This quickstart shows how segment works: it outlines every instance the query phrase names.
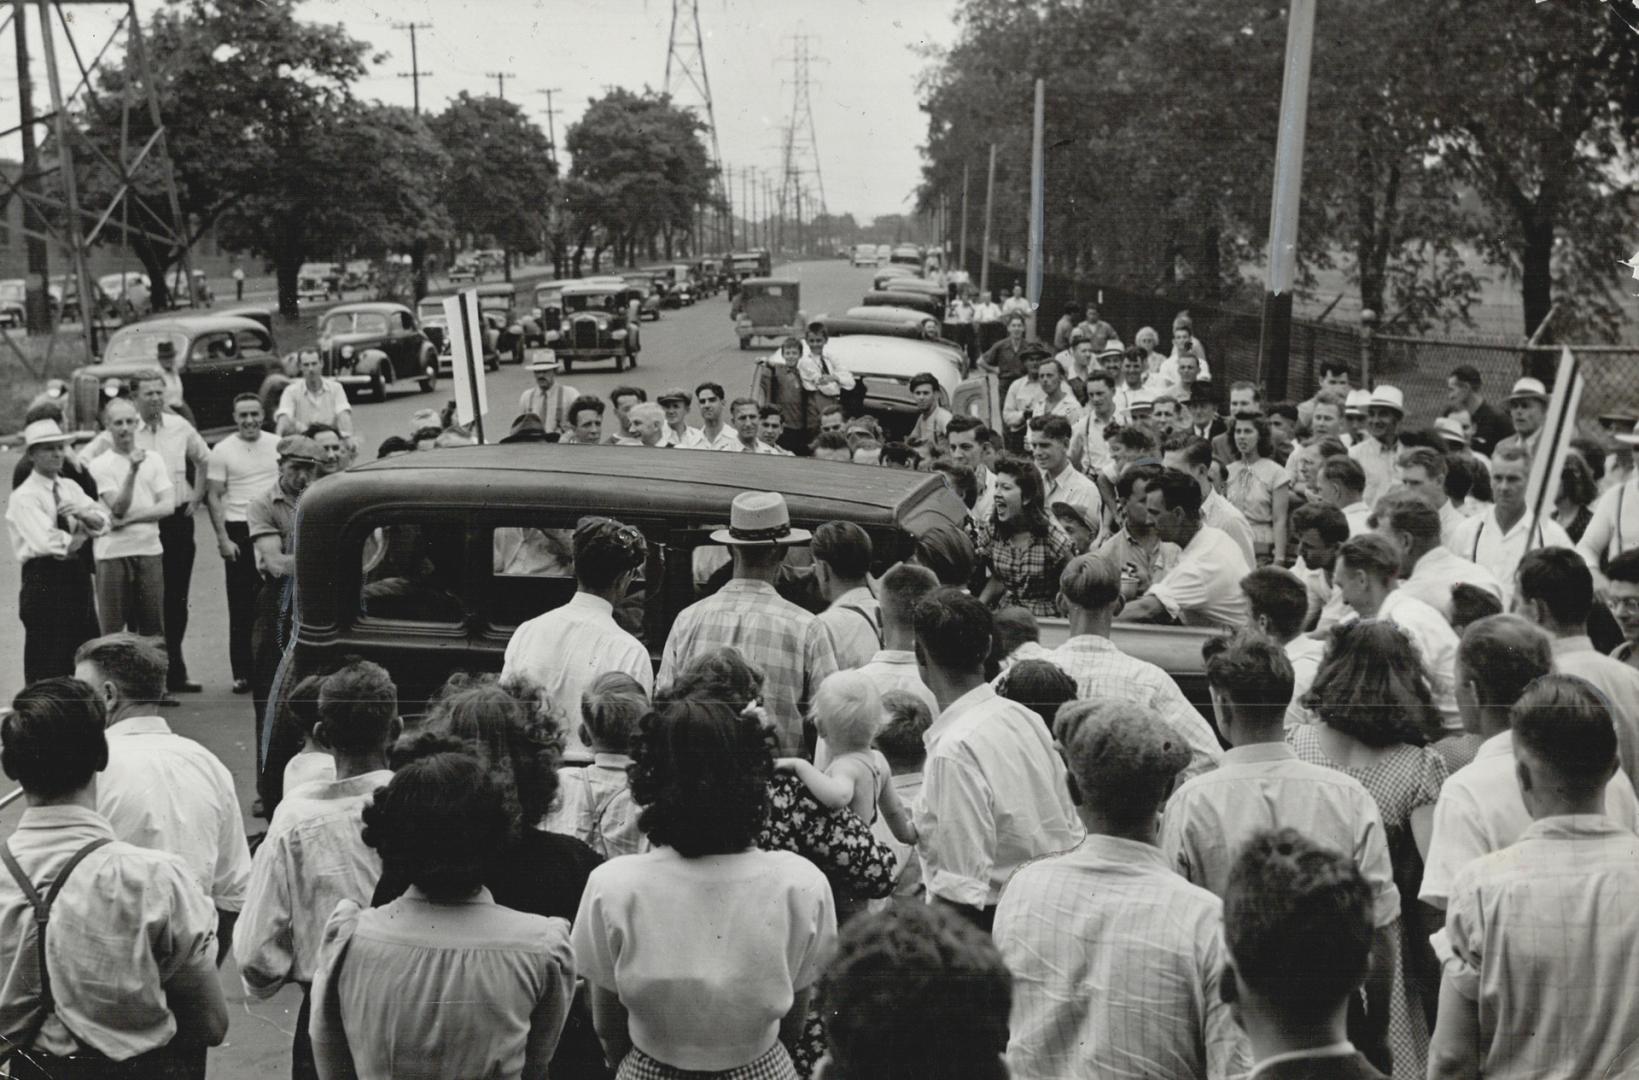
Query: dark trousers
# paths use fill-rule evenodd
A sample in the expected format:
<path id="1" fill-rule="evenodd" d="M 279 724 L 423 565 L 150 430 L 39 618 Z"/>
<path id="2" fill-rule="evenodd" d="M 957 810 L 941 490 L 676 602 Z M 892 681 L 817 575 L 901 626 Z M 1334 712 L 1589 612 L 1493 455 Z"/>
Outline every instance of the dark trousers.
<path id="1" fill-rule="evenodd" d="M 260 585 L 260 577 L 255 567 L 254 547 L 248 535 L 248 525 L 244 522 L 226 522 L 225 528 L 229 537 L 237 545 L 238 553 L 236 560 L 224 561 L 229 620 L 230 664 L 233 678 L 250 680 L 253 669 L 252 637 L 256 598 Z"/>
<path id="2" fill-rule="evenodd" d="M 24 660 L 25 684 L 46 678 L 73 675 L 74 655 L 79 646 L 99 633 L 93 599 L 92 579 L 82 558 L 74 556 L 66 559 L 34 558 L 23 562 L 20 573 L 19 614 L 25 629 Z"/>
<path id="3" fill-rule="evenodd" d="M 62 1057 L 55 1057 L 32 1052 L 18 1055 L 22 1070 L 11 1075 L 25 1077 L 43 1077 L 49 1080 L 203 1080 L 206 1075 L 206 1048 L 202 1046 L 179 1046 L 174 1043 L 120 1062 L 115 1062 L 95 1053 Z"/>
<path id="4" fill-rule="evenodd" d="M 238 278 L 235 283 L 236 302 L 242 302 L 244 298 L 244 281 Z"/>
<path id="5" fill-rule="evenodd" d="M 318 1080 L 318 1076 L 309 1031 L 311 1004 L 311 987 L 304 986 L 302 998 L 296 1018 L 295 1030 L 293 1036 L 291 1071 L 292 1080 Z"/>
<path id="6" fill-rule="evenodd" d="M 188 625 L 191 579 L 196 555 L 195 524 L 192 515 L 175 514 L 159 522 L 164 579 L 163 586 L 164 636 L 168 661 L 168 686 L 174 689 L 188 680 L 188 673 L 182 650 L 182 644 Z"/>
<path id="7" fill-rule="evenodd" d="M 255 724 L 254 728 L 260 768 L 263 725 L 272 721 L 268 713 L 272 689 L 282 654 L 281 640 L 289 628 L 284 625 L 283 596 L 285 581 L 281 578 L 268 578 L 261 584 L 255 600 L 252 636 L 252 669 L 251 678 Z"/>

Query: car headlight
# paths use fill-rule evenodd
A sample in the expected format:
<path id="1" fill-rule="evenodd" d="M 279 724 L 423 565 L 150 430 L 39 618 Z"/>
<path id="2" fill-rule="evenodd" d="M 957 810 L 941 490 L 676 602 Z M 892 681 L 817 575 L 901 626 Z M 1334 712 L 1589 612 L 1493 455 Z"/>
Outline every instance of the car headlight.
<path id="1" fill-rule="evenodd" d="M 110 378 L 103 381 L 101 385 L 101 391 L 104 397 L 111 399 L 119 397 L 124 388 L 123 381 L 117 378 Z"/>
<path id="2" fill-rule="evenodd" d="M 352 345 L 343 345 L 340 350 L 340 357 L 344 360 L 350 360 L 354 355 L 354 349 Z"/>

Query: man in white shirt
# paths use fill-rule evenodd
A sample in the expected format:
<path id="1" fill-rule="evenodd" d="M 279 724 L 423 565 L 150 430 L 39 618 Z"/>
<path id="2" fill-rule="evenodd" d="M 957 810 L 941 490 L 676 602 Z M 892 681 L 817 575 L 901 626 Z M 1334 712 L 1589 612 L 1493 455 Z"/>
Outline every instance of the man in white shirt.
<path id="1" fill-rule="evenodd" d="M 995 478 L 986 465 L 985 454 L 990 435 L 990 429 L 976 417 L 958 416 L 952 419 L 947 428 L 949 454 L 959 463 L 973 470 L 979 494 L 970 514 L 975 522 L 989 522 L 994 506 Z"/>
<path id="2" fill-rule="evenodd" d="M 1458 639 L 1450 625 L 1436 609 L 1397 588 L 1401 562 L 1401 552 L 1385 537 L 1372 533 L 1350 538 L 1339 550 L 1333 580 L 1343 600 L 1360 619 L 1384 619 L 1402 629 L 1421 656 L 1429 676 L 1435 705 L 1444 717 L 1449 730 L 1461 728 L 1455 697 L 1455 664 Z"/>
<path id="3" fill-rule="evenodd" d="M 978 324 L 1002 322 L 1003 317 L 1003 308 L 997 303 L 995 290 L 991 290 L 985 294 L 980 294 L 980 298 L 973 306 L 973 321 Z"/>
<path id="4" fill-rule="evenodd" d="M 1114 408 L 1117 416 L 1123 424 L 1135 423 L 1135 414 L 1152 406 L 1154 395 L 1144 389 L 1145 363 L 1143 356 L 1135 349 L 1121 353 L 1119 357 L 1120 384 L 1116 386 L 1113 395 Z"/>
<path id="5" fill-rule="evenodd" d="M 754 399 L 747 397 L 735 398 L 730 405 L 730 415 L 736 436 L 735 451 L 743 453 L 773 455 L 775 450 L 763 442 L 760 436 L 760 406 Z"/>
<path id="6" fill-rule="evenodd" d="M 109 451 L 91 460 L 87 467 L 97 482 L 99 496 L 109 511 L 112 522 L 108 533 L 93 540 L 99 620 L 103 633 L 111 633 L 128 628 L 143 636 L 163 637 L 163 555 L 158 522 L 175 512 L 175 496 L 165 459 L 136 445 L 135 438 L 140 421 L 135 405 L 124 398 L 113 398 L 104 407 L 103 419 L 113 441 Z"/>
<path id="7" fill-rule="evenodd" d="M 882 646 L 859 670 L 869 678 L 882 694 L 896 689 L 912 694 L 928 707 L 930 716 L 937 715 L 940 706 L 922 679 L 914 653 L 915 638 L 913 616 L 916 604 L 940 586 L 936 575 L 925 567 L 908 563 L 900 563 L 890 569 L 879 581 L 878 586 L 882 633 Z"/>
<path id="8" fill-rule="evenodd" d="M 1552 639 L 1556 671 L 1584 679 L 1600 693 L 1610 711 L 1617 734 L 1622 771 L 1632 780 L 1639 772 L 1639 669 L 1596 651 L 1588 635 L 1588 621 L 1593 608 L 1594 594 L 1591 572 L 1576 553 L 1563 548 L 1541 548 L 1528 553 L 1518 566 L 1515 610 L 1541 628 Z"/>
<path id="9" fill-rule="evenodd" d="M 1441 528 L 1440 541 L 1448 548 L 1453 547 L 1457 528 L 1467 521 L 1467 517 L 1453 505 L 1445 490 L 1445 483 L 1449 468 L 1446 455 L 1430 447 L 1418 446 L 1403 449 L 1397 459 L 1397 490 L 1411 494 L 1428 505 L 1438 513 Z"/>
<path id="10" fill-rule="evenodd" d="M 1350 368 L 1346 361 L 1331 359 L 1323 359 L 1317 363 L 1319 386 L 1314 396 L 1298 404 L 1299 419 L 1301 424 L 1313 427 L 1313 414 L 1323 395 L 1335 398 L 1338 406 L 1337 422 L 1341 424 L 1341 412 L 1343 404 L 1350 390 Z M 1314 430 L 1316 438 L 1337 434 L 1336 429 L 1324 431 Z"/>
<path id="11" fill-rule="evenodd" d="M 604 517 L 589 517 L 578 523 L 573 535 L 574 563 L 577 591 L 569 602 L 519 625 L 506 647 L 501 678 L 521 679 L 535 686 L 565 724 L 566 760 L 590 761 L 592 751 L 580 740 L 579 723 L 582 695 L 597 677 L 611 671 L 625 672 L 651 692 L 655 683 L 648 651 L 636 638 L 616 624 L 612 613 L 644 566 L 647 550 L 642 533 L 636 528 Z"/>
<path id="12" fill-rule="evenodd" d="M 298 359 L 300 378 L 288 384 L 282 392 L 275 413 L 276 434 L 304 433 L 311 424 L 330 424 L 346 439 L 351 439 L 353 429 L 351 405 L 339 380 L 323 377 L 323 360 L 316 350 L 303 350 Z"/>
<path id="13" fill-rule="evenodd" d="M 1282 646 L 1293 671 L 1293 691 L 1285 716 L 1286 729 L 1313 722 L 1312 715 L 1303 703 L 1311 688 L 1326 651 L 1327 642 L 1302 633 L 1309 606 L 1306 586 L 1295 574 L 1282 568 L 1267 566 L 1255 569 L 1240 583 L 1251 613 L 1251 625 Z"/>
<path id="14" fill-rule="evenodd" d="M 1082 555 L 1070 561 L 1060 578 L 1060 595 L 1067 610 L 1069 638 L 1045 657 L 1075 680 L 1077 699 L 1119 700 L 1140 706 L 1168 725 L 1182 741 L 1189 754 L 1180 772 L 1186 778 L 1214 769 L 1223 752 L 1216 733 L 1168 674 L 1155 665 L 1123 653 L 1111 640 L 1112 625 L 1121 602 L 1121 569 L 1099 555 Z"/>
<path id="15" fill-rule="evenodd" d="M 1094 371 L 1087 377 L 1085 385 L 1088 402 L 1081 419 L 1075 425 L 1070 450 L 1071 458 L 1084 475 L 1094 477 L 1111 459 L 1111 453 L 1107 440 L 1108 429 L 1117 422 L 1114 398 L 1114 379 L 1108 372 Z"/>
<path id="16" fill-rule="evenodd" d="M 1502 602 L 1503 589 L 1490 571 L 1454 553 L 1441 543 L 1441 523 L 1435 511 L 1413 491 L 1391 493 L 1379 501 L 1369 520 L 1372 529 L 1392 543 L 1401 554 L 1401 581 L 1396 591 L 1419 600 L 1438 611 L 1448 622 L 1452 621 L 1452 588 L 1459 584 L 1468 584 L 1488 592 Z"/>
<path id="17" fill-rule="evenodd" d="M 135 435 L 135 445 L 163 460 L 171 479 L 176 504 L 172 514 L 158 522 L 162 552 L 164 630 L 168 660 L 168 689 L 175 692 L 199 693 L 202 685 L 189 679 L 181 648 L 188 624 L 188 600 L 196 551 L 193 514 L 205 487 L 210 447 L 187 420 L 167 409 L 164 398 L 164 383 L 157 370 L 135 376 L 133 396 L 141 419 Z M 112 447 L 112 433 L 103 431 L 87 445 L 83 455 L 88 461 Z M 188 478 L 189 467 L 194 469 L 194 480 Z"/>
<path id="18" fill-rule="evenodd" d="M 1348 521 L 1351 535 L 1360 535 L 1369 531 L 1370 505 L 1361 497 L 1366 481 L 1365 472 L 1359 462 L 1350 457 L 1337 456 L 1328 459 L 1321 465 L 1317 485 L 1317 495 L 1321 503 L 1337 507 Z"/>
<path id="19" fill-rule="evenodd" d="M 1320 445 L 1325 439 L 1341 437 L 1343 398 L 1323 389 L 1313 399 L 1308 421 L 1311 433 L 1309 439 L 1293 449 L 1286 462 L 1287 474 L 1295 490 L 1307 492 L 1316 484 L 1321 459 Z"/>
<path id="20" fill-rule="evenodd" d="M 1561 526 L 1545 513 L 1532 530 L 1525 503 L 1531 460 L 1524 451 L 1501 447 L 1493 459 L 1492 468 L 1493 505 L 1489 513 L 1465 521 L 1455 534 L 1454 543 L 1456 553 L 1488 569 L 1502 585 L 1504 610 L 1511 607 L 1517 567 L 1528 549 L 1543 547 L 1575 548 L 1569 536 Z"/>
<path id="21" fill-rule="evenodd" d="M 633 406 L 627 415 L 626 422 L 629 434 L 615 437 L 614 445 L 656 448 L 665 447 L 664 437 L 666 430 L 664 412 L 658 404 L 643 402 Z"/>
<path id="22" fill-rule="evenodd" d="M 1366 431 L 1369 436 L 1349 448 L 1349 456 L 1360 464 L 1365 476 L 1363 499 L 1368 506 L 1375 505 L 1377 499 L 1394 485 L 1396 460 L 1400 425 L 1405 415 L 1403 392 L 1397 387 L 1380 383 L 1372 392 L 1366 407 Z"/>
<path id="23" fill-rule="evenodd" d="M 527 367 L 535 384 L 520 395 L 518 406 L 520 412 L 537 416 L 547 432 L 563 432 L 569 427 L 568 408 L 580 395 L 575 388 L 559 383 L 557 378 L 561 363 L 552 349 L 537 348 L 527 351 Z"/>
<path id="24" fill-rule="evenodd" d="M 1162 463 L 1167 468 L 1185 473 L 1195 481 L 1201 494 L 1201 519 L 1203 524 L 1223 532 L 1235 543 L 1248 567 L 1257 566 L 1251 527 L 1244 514 L 1217 491 L 1211 481 L 1213 458 L 1211 446 L 1205 439 L 1190 435 L 1176 437 L 1162 448 Z"/>
<path id="25" fill-rule="evenodd" d="M 912 377 L 908 385 L 909 390 L 918 408 L 917 419 L 909 437 L 914 444 L 943 446 L 946 436 L 946 428 L 952 418 L 951 412 L 940 403 L 941 388 L 937 378 L 931 373 L 923 372 Z"/>
<path id="26" fill-rule="evenodd" d="M 1528 687 L 1513 711 L 1512 729 L 1517 782 L 1533 822 L 1508 849 L 1478 858 L 1458 872 L 1447 906 L 1446 926 L 1433 941 L 1443 963 L 1438 1022 L 1430 1048 L 1429 1077 L 1603 1077 L 1632 1073 L 1639 1036 L 1639 1012 L 1632 1008 L 1631 958 L 1639 952 L 1639 910 L 1632 901 L 1639 884 L 1639 837 L 1604 813 L 1606 783 L 1617 770 L 1616 740 L 1609 716 L 1593 688 L 1573 677 L 1551 674 Z"/>
<path id="27" fill-rule="evenodd" d="M 880 606 L 869 585 L 872 548 L 870 538 L 859 525 L 849 522 L 832 521 L 816 528 L 810 547 L 816 584 L 829 607 L 817 617 L 830 636 L 838 670 L 862 667 L 884 647 Z"/>
<path id="28" fill-rule="evenodd" d="M 1308 613 L 1305 627 L 1323 633 L 1337 623 L 1348 610 L 1334 586 L 1333 579 L 1337 552 L 1350 535 L 1347 522 L 1336 507 L 1318 503 L 1307 503 L 1293 512 L 1292 531 L 1296 541 L 1299 557 L 1292 570 L 1304 584 L 1308 595 Z"/>
<path id="29" fill-rule="evenodd" d="M 251 639 L 256 596 L 260 581 L 256 568 L 254 548 L 249 536 L 246 512 L 250 501 L 272 487 L 278 476 L 277 440 L 262 428 L 264 413 L 260 399 L 254 394 L 240 394 L 232 403 L 236 432 L 213 446 L 207 464 L 205 497 L 226 574 L 229 650 L 234 693 L 243 693 L 249 690 L 252 673 Z"/>
<path id="30" fill-rule="evenodd" d="M 1087 835 L 1077 849 L 1027 864 L 1010 880 L 997 909 L 994 936 L 1015 982 L 1007 1064 L 1014 1080 L 1059 1080 L 1066 1077 L 1161 1075 L 1224 1078 L 1242 1075 L 1250 1062 L 1248 1048 L 1219 984 L 1227 976 L 1220 900 L 1177 875 L 1155 844 L 1158 813 L 1189 758 L 1158 713 L 1132 702 L 1075 702 L 1060 710 L 1054 728 L 1068 766 L 1071 797 Z"/>
<path id="31" fill-rule="evenodd" d="M 1056 359 L 1047 356 L 1035 365 L 1035 380 L 1019 379 L 1010 386 L 1003 407 L 1003 417 L 1010 428 L 1016 431 L 1027 426 L 1030 420 L 1040 417 L 1055 416 L 1064 417 L 1072 426 L 1080 417 L 1080 407 L 1074 396 L 1064 384 L 1064 372 Z"/>
<path id="32" fill-rule="evenodd" d="M 96 807 L 120 839 L 137 846 L 166 851 L 182 859 L 217 910 L 218 957 L 224 956 L 231 944 L 234 924 L 245 902 L 251 871 L 251 859 L 233 778 L 221 761 L 198 742 L 175 734 L 155 711 L 166 690 L 166 657 L 150 640 L 121 632 L 87 642 L 77 653 L 75 677 L 93 688 L 106 707 L 108 764 L 98 777 Z"/>
<path id="33" fill-rule="evenodd" d="M 1530 456 L 1538 451 L 1549 399 L 1545 386 L 1539 379 L 1524 377 L 1517 380 L 1505 402 L 1514 433 L 1500 440 L 1491 451 L 1493 458 L 1506 451 L 1515 450 Z"/>
<path id="34" fill-rule="evenodd" d="M 840 399 L 841 393 L 854 389 L 856 381 L 853 373 L 833 357 L 827 356 L 825 351 L 828 340 L 828 333 L 823 322 L 815 321 L 807 326 L 805 334 L 805 351 L 797 365 L 797 376 L 804 390 L 833 399 Z"/>
<path id="35" fill-rule="evenodd" d="M 784 414 L 780 406 L 772 404 L 763 404 L 759 410 L 759 438 L 777 456 L 795 456 L 793 452 L 781 444 L 785 434 Z"/>
<path id="36" fill-rule="evenodd" d="M 921 803 L 916 815 L 919 849 L 928 893 L 989 931 L 1001 892 L 1016 870 L 1035 858 L 1072 848 L 1084 834 L 1069 798 L 1065 767 L 1041 719 L 1023 706 L 999 697 L 984 677 L 984 661 L 991 651 L 992 616 L 980 601 L 959 589 L 945 586 L 923 599 L 915 609 L 916 655 L 924 678 L 942 710 L 924 738 L 928 749 Z"/>
<path id="37" fill-rule="evenodd" d="M 1190 626 L 1243 627 L 1250 615 L 1238 582 L 1252 570 L 1238 546 L 1227 534 L 1201 522 L 1201 491 L 1194 477 L 1170 468 L 1145 490 L 1149 513 L 1162 540 L 1179 545 L 1181 552 L 1178 564 L 1117 617 L 1124 621 L 1177 621 Z"/>
<path id="38" fill-rule="evenodd" d="M 1029 423 L 1028 444 L 1043 481 L 1045 505 L 1050 509 L 1057 503 L 1066 503 L 1079 512 L 1095 530 L 1100 522 L 1103 501 L 1096 484 L 1071 466 L 1069 453 L 1072 431 L 1070 423 L 1060 416 L 1035 417 Z"/>
<path id="39" fill-rule="evenodd" d="M 699 384 L 695 391 L 695 397 L 702 419 L 702 427 L 698 430 L 698 440 L 692 444 L 688 440 L 680 441 L 679 446 L 686 448 L 725 451 L 738 450 L 739 438 L 734 428 L 724 422 L 725 394 L 721 384 L 708 381 Z"/>
<path id="40" fill-rule="evenodd" d="M 1001 313 L 1004 317 L 1014 313 L 1019 313 L 1028 317 L 1034 312 L 1030 302 L 1024 295 L 1022 286 L 1014 285 L 1009 296 L 1001 305 Z"/>
<path id="41" fill-rule="evenodd" d="M 687 423 L 687 419 L 692 399 L 688 391 L 680 387 L 665 390 L 657 396 L 656 403 L 664 410 L 666 426 L 661 445 L 689 449 L 699 449 L 703 443 L 699 429 Z"/>
<path id="42" fill-rule="evenodd" d="M 1554 671 L 1555 658 L 1549 637 L 1520 615 L 1505 614 L 1481 618 L 1466 628 L 1458 650 L 1456 695 L 1466 731 L 1484 738 L 1472 761 L 1452 774 L 1443 785 L 1433 815 L 1419 900 L 1445 910 L 1456 875 L 1472 860 L 1515 843 L 1532 822 L 1515 779 L 1516 770 L 1510 712 L 1530 684 Z M 1639 798 L 1625 772 L 1618 771 L 1606 785 L 1603 813 L 1630 829 L 1639 828 Z"/>

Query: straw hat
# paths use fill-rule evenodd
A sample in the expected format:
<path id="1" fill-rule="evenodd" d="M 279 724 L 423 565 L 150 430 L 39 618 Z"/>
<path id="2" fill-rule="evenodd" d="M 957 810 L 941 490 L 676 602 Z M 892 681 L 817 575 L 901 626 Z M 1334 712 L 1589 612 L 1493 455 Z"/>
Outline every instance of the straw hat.
<path id="1" fill-rule="evenodd" d="M 1405 416 L 1404 395 L 1400 388 L 1390 385 L 1379 385 L 1370 394 L 1365 404 L 1365 409 L 1378 408 L 1386 408 L 1398 412 L 1401 416 Z"/>
<path id="2" fill-rule="evenodd" d="M 1543 382 L 1535 378 L 1525 377 L 1516 381 L 1506 401 L 1509 405 L 1518 400 L 1536 400 L 1546 404 L 1548 400 L 1548 395 Z"/>
<path id="3" fill-rule="evenodd" d="M 783 496 L 776 492 L 742 492 L 732 501 L 729 529 L 712 532 L 712 543 L 737 546 L 784 546 L 805 543 L 811 539 L 811 532 L 791 527 L 788 508 Z"/>
<path id="4" fill-rule="evenodd" d="M 527 369 L 532 372 L 557 371 L 561 369 L 561 364 L 553 350 L 544 348 L 533 348 L 527 351 Z"/>
<path id="5" fill-rule="evenodd" d="M 50 419 L 40 419 L 28 424 L 24 430 L 24 439 L 25 449 L 43 445 L 65 445 L 74 439 L 74 435 L 63 433 L 57 422 Z"/>

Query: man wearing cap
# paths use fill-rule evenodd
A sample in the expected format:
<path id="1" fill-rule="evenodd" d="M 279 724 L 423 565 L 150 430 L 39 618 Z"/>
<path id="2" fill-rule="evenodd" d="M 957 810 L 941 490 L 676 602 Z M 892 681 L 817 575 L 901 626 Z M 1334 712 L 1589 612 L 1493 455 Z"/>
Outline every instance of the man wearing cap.
<path id="1" fill-rule="evenodd" d="M 196 550 L 193 511 L 202 499 L 207 474 L 210 449 L 193 425 L 166 407 L 163 377 L 155 368 L 132 377 L 133 397 L 140 415 L 134 443 L 149 455 L 157 455 L 168 470 L 175 495 L 175 511 L 158 523 L 162 551 L 163 589 L 163 618 L 168 661 L 167 688 L 175 692 L 199 692 L 201 685 L 189 679 L 181 648 L 188 624 L 188 602 Z M 88 461 L 110 450 L 113 444 L 112 432 L 105 429 L 88 444 L 83 455 Z"/>
<path id="2" fill-rule="evenodd" d="M 275 413 L 276 432 L 281 436 L 305 431 L 312 424 L 329 424 L 345 439 L 351 439 L 353 428 L 352 410 L 344 388 L 338 380 L 324 377 L 322 356 L 315 350 L 303 350 L 298 359 L 300 378 L 286 386 L 282 392 Z"/>
<path id="3" fill-rule="evenodd" d="M 166 405 L 172 407 L 185 407 L 183 384 L 177 366 L 178 355 L 175 343 L 170 340 L 161 340 L 156 347 L 156 358 L 165 387 L 164 400 Z"/>
<path id="4" fill-rule="evenodd" d="M 1366 409 L 1366 438 L 1350 447 L 1349 456 L 1360 464 L 1367 480 L 1362 499 L 1368 507 L 1375 506 L 1377 500 L 1395 484 L 1399 429 L 1405 414 L 1403 393 L 1399 388 L 1389 385 L 1380 385 L 1372 391 Z"/>
<path id="5" fill-rule="evenodd" d="M 1213 396 L 1213 388 L 1210 380 L 1199 377 L 1193 382 L 1182 386 L 1180 390 L 1181 400 L 1187 401 L 1190 415 L 1192 434 L 1209 442 L 1228 431 L 1227 424 L 1219 414 Z"/>
<path id="6" fill-rule="evenodd" d="M 75 650 L 96 630 L 91 576 L 78 552 L 86 539 L 105 533 L 110 520 L 106 509 L 75 483 L 61 477 L 66 449 L 73 436 L 63 434 L 55 420 L 41 419 L 29 423 L 24 430 L 25 454 L 31 465 L 31 473 L 12 493 L 5 511 L 13 554 L 22 571 L 18 611 L 25 630 L 23 657 L 25 683 L 73 674 Z"/>
<path id="7" fill-rule="evenodd" d="M 1447 400 L 1450 405 L 1466 410 L 1470 416 L 1475 430 L 1471 438 L 1473 449 L 1489 456 L 1502 441 L 1514 433 L 1514 428 L 1508 417 L 1485 400 L 1480 393 L 1482 381 L 1479 371 L 1471 365 L 1464 364 L 1453 368 L 1447 379 Z"/>
<path id="8" fill-rule="evenodd" d="M 1596 584 L 1602 589 L 1606 584 L 1603 571 L 1609 561 L 1626 552 L 1639 547 L 1639 470 L 1635 470 L 1632 475 L 1605 491 L 1594 505 L 1593 515 L 1576 546 L 1593 573 Z M 1616 442 L 1629 449 L 1639 446 L 1639 423 L 1630 432 L 1613 435 Z"/>
<path id="9" fill-rule="evenodd" d="M 665 390 L 657 397 L 656 402 L 663 410 L 665 418 L 665 429 L 662 436 L 661 446 L 696 449 L 704 447 L 704 441 L 699 430 L 687 422 L 692 397 L 687 390 L 679 387 Z"/>
<path id="10" fill-rule="evenodd" d="M 277 449 L 279 463 L 277 480 L 266 492 L 251 500 L 246 509 L 247 536 L 253 545 L 255 564 L 263 580 L 256 598 L 252 634 L 252 663 L 253 701 L 258 735 L 257 746 L 261 745 L 260 732 L 276 668 L 290 631 L 293 606 L 289 592 L 294 580 L 295 558 L 294 535 L 298 500 L 316 476 L 325 454 L 313 440 L 300 434 L 280 438 Z"/>
<path id="11" fill-rule="evenodd" d="M 1455 532 L 1452 545 L 1457 554 L 1489 570 L 1501 585 L 1504 610 L 1511 609 L 1518 565 L 1528 550 L 1540 547 L 1575 548 L 1566 530 L 1545 513 L 1532 531 L 1526 505 L 1526 489 L 1531 469 L 1531 459 L 1527 451 L 1504 442 L 1492 461 L 1493 504 L 1489 513 L 1466 520 Z"/>
<path id="12" fill-rule="evenodd" d="M 143 637 L 163 636 L 163 553 L 158 522 L 175 512 L 175 493 L 165 459 L 136 445 L 135 437 L 140 421 L 136 406 L 125 398 L 112 398 L 104 406 L 103 421 L 111 437 L 111 450 L 89 461 L 89 469 L 97 481 L 99 496 L 112 517 L 109 531 L 93 541 L 99 621 L 103 634 L 129 629 Z"/>
<path id="13" fill-rule="evenodd" d="M 782 598 L 773 586 L 790 546 L 810 542 L 810 532 L 792 527 L 784 496 L 774 492 L 741 492 L 732 502 L 729 528 L 712 533 L 712 543 L 728 546 L 733 556 L 734 577 L 715 594 L 690 606 L 678 615 L 665 645 L 656 682 L 664 687 L 676 679 L 694 658 L 721 647 L 733 647 L 765 675 L 762 703 L 776 735 L 781 755 L 803 754 L 806 748 L 803 720 L 820 682 L 838 669 L 835 653 L 825 628 L 815 615 Z"/>
<path id="14" fill-rule="evenodd" d="M 617 624 L 613 616 L 615 605 L 624 602 L 630 585 L 644 565 L 648 548 L 640 530 L 607 517 L 582 518 L 573 532 L 573 562 L 577 591 L 567 603 L 523 623 L 515 630 L 506 647 L 501 679 L 522 678 L 536 686 L 565 726 L 566 760 L 591 762 L 593 754 L 580 737 L 581 702 L 584 691 L 604 673 L 626 673 L 651 693 L 654 686 L 653 670 L 646 647 Z"/>
<path id="15" fill-rule="evenodd" d="M 1533 455 L 1537 452 L 1548 403 L 1548 396 L 1544 384 L 1538 379 L 1526 377 L 1516 381 L 1506 402 L 1512 422 L 1512 433 L 1495 444 L 1494 457 L 1507 449 L 1519 449 Z"/>
<path id="16" fill-rule="evenodd" d="M 527 352 L 527 363 L 535 384 L 519 396 L 519 412 L 537 415 L 548 432 L 564 432 L 569 426 L 568 408 L 580 395 L 573 387 L 557 384 L 557 374 L 561 366 L 553 349 L 535 348 Z"/>
<path id="17" fill-rule="evenodd" d="M 260 398 L 251 392 L 238 395 L 232 403 L 236 432 L 213 446 L 207 463 L 205 497 L 225 571 L 229 626 L 229 653 L 234 693 L 249 691 L 252 668 L 251 639 L 256 596 L 260 583 L 247 522 L 248 504 L 276 484 L 279 470 L 277 440 L 263 429 L 264 410 Z"/>

